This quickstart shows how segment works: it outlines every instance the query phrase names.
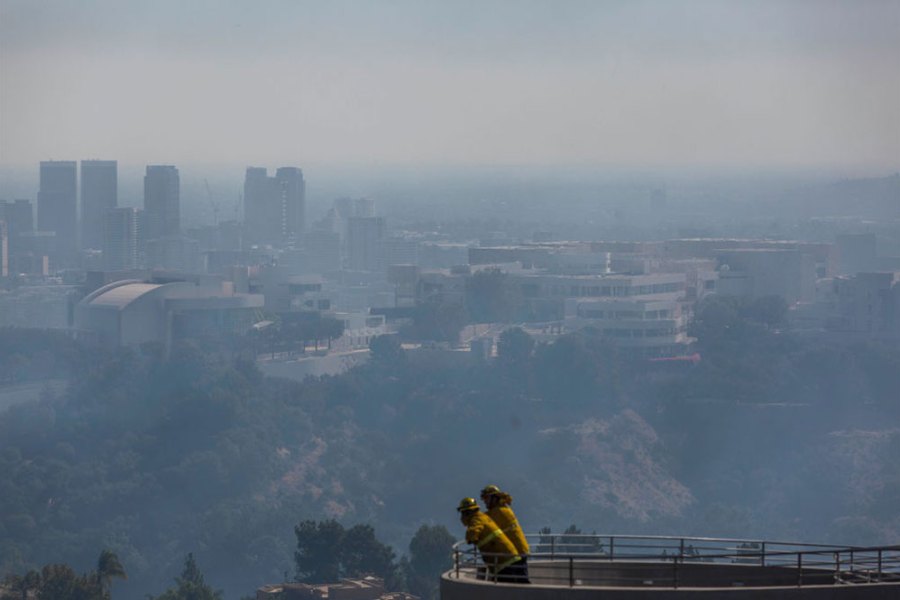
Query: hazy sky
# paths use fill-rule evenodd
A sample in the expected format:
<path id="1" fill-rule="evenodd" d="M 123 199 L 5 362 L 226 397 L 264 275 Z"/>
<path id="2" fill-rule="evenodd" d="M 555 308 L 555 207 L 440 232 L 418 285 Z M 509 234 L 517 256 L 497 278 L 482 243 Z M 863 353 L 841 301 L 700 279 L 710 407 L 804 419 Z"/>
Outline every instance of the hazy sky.
<path id="1" fill-rule="evenodd" d="M 896 170 L 900 164 L 900 0 L 703 2 L 697 1 L 383 1 L 379 2 L 301 1 L 80 0 L 76 1 L 0 0 L 0 163 L 28 165 L 43 159 L 115 158 L 125 163 L 327 164 L 578 165 L 837 166 Z"/>

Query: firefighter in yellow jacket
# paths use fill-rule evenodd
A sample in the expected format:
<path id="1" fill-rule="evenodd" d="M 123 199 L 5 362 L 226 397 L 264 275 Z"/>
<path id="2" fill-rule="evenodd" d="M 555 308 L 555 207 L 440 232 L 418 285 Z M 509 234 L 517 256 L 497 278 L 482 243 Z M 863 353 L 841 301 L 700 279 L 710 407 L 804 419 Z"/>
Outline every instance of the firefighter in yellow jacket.
<path id="1" fill-rule="evenodd" d="M 514 567 L 520 558 L 516 551 L 515 546 L 488 515 L 480 511 L 478 504 L 473 498 L 463 498 L 457 508 L 462 522 L 466 527 L 466 541 L 475 545 L 482 555 L 483 560 L 487 569 L 489 579 L 504 582 L 516 583 L 520 580 L 516 576 Z"/>
<path id="2" fill-rule="evenodd" d="M 495 485 L 487 485 L 481 492 L 481 498 L 487 509 L 487 514 L 497 525 L 515 546 L 517 553 L 521 558 L 514 567 L 514 574 L 524 582 L 528 583 L 527 566 L 527 557 L 530 552 L 530 547 L 514 512 L 510 507 L 513 498 L 507 493 L 503 492 Z"/>

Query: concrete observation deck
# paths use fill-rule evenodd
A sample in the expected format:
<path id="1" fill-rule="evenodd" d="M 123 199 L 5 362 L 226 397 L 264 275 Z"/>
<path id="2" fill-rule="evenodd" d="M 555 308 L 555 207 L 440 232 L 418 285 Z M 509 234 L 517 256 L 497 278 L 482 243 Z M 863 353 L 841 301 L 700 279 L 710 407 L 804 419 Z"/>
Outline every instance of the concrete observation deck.
<path id="1" fill-rule="evenodd" d="M 454 546 L 454 567 L 441 577 L 441 600 L 473 600 L 626 599 L 778 600 L 799 599 L 900 599 L 900 546 L 868 547 L 835 546 L 772 541 L 650 536 L 548 534 L 527 536 L 533 553 L 528 558 L 529 584 L 501 583 L 485 573 L 475 549 L 461 542 Z"/>

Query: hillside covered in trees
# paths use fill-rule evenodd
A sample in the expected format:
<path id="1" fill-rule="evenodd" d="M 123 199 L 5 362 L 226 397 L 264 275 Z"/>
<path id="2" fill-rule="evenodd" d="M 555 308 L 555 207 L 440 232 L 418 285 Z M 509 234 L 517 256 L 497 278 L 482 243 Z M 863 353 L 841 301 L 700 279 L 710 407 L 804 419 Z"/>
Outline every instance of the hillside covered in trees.
<path id="1" fill-rule="evenodd" d="M 42 332 L 0 330 L 0 349 L 8 354 L 12 340 L 29 338 L 28 346 L 3 360 L 7 380 L 69 376 L 66 393 L 8 409 L 0 417 L 0 576 L 60 562 L 86 572 L 102 549 L 114 551 L 129 577 L 115 583 L 115 598 L 141 598 L 168 588 L 191 552 L 211 584 L 231 599 L 250 594 L 261 584 L 296 577 L 297 528 L 304 522 L 333 520 L 349 532 L 362 524 L 402 556 L 421 525 L 444 525 L 455 535 L 462 535 L 454 508 L 459 499 L 495 482 L 512 492 L 522 525 L 533 533 L 546 526 L 558 532 L 575 523 L 584 531 L 785 538 L 865 544 L 895 542 L 900 533 L 900 348 L 872 343 L 844 344 L 781 333 L 776 309 L 719 298 L 705 302 L 695 320 L 700 362 L 628 362 L 602 338 L 589 331 L 540 345 L 519 329 L 505 332 L 494 362 L 448 360 L 438 351 L 405 352 L 392 338 L 376 338 L 369 363 L 339 376 L 295 382 L 262 377 L 253 363 L 185 345 L 166 356 L 151 346 L 107 355 L 91 353 Z"/>

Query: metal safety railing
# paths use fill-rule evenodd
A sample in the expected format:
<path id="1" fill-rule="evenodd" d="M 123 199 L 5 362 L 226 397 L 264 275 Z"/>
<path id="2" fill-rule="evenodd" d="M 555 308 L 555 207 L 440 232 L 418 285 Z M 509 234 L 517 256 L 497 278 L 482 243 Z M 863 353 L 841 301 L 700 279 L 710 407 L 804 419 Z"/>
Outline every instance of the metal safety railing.
<path id="1" fill-rule="evenodd" d="M 501 583 L 529 582 L 549 585 L 629 587 L 633 586 L 678 587 L 849 585 L 884 583 L 900 583 L 900 545 L 869 547 L 842 546 L 774 541 L 692 537 L 542 533 L 527 536 L 532 551 L 527 558 L 528 569 L 515 568 L 500 570 L 493 565 L 505 563 L 509 556 L 480 553 L 472 546 L 460 541 L 454 545 L 451 577 L 479 579 Z"/>

